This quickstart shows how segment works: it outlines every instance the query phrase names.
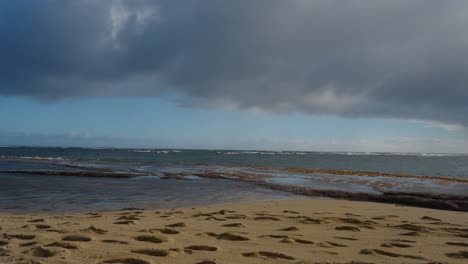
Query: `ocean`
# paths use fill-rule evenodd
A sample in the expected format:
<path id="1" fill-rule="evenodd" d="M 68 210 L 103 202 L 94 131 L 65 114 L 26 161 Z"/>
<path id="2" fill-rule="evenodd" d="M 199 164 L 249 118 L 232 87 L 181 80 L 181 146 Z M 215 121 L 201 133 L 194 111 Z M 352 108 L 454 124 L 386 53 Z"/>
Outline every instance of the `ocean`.
<path id="1" fill-rule="evenodd" d="M 28 147 L 0 147 L 0 211 L 19 212 L 77 212 L 84 211 L 117 210 L 124 208 L 162 208 L 185 207 L 215 204 L 285 199 L 309 199 L 345 197 L 342 193 L 355 197 L 357 193 L 375 196 L 393 192 L 417 194 L 456 195 L 466 197 L 468 193 L 468 154 L 418 153 L 306 152 L 286 151 L 151 149 L 76 148 Z"/>

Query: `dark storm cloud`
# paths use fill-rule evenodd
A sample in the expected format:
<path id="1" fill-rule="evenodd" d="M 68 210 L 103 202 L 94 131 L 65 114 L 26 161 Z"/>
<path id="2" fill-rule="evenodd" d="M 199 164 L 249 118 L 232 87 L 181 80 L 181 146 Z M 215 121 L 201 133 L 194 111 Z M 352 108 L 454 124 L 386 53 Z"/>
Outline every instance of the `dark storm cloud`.
<path id="1" fill-rule="evenodd" d="M 186 105 L 227 107 L 243 109 L 259 109 L 267 111 L 298 111 L 317 114 L 332 114 L 355 117 L 379 117 L 423 119 L 468 125 L 468 3 L 464 1 L 309 1 L 256 0 L 252 1 L 89 1 L 51 1 L 1 1 L 0 6 L 0 94 L 31 96 L 48 100 L 72 97 L 139 95 L 146 96 L 174 94 Z"/>

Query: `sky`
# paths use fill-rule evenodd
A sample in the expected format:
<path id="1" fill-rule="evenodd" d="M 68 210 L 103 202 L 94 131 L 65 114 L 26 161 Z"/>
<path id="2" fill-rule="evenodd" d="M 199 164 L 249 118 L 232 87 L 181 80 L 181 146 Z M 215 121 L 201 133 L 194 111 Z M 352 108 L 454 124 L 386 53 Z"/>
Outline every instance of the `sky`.
<path id="1" fill-rule="evenodd" d="M 445 152 L 468 153 L 468 2 L 427 0 L 402 1 L 274 0 L 194 0 L 180 1 L 158 0 L 41 0 L 19 1 L 7 0 L 0 3 L 0 145 L 16 145 L 161 148 L 242 149 L 338 151 Z"/>

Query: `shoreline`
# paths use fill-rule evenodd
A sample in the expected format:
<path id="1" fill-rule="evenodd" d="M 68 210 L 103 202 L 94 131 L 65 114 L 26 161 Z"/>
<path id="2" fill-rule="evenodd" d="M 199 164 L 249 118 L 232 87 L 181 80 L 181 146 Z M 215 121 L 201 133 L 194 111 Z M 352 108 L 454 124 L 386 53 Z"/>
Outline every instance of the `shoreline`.
<path id="1" fill-rule="evenodd" d="M 468 195 L 462 194 L 452 194 L 433 192 L 401 191 L 391 191 L 379 190 L 380 193 L 364 192 L 355 192 L 348 190 L 317 188 L 306 186 L 302 186 L 269 182 L 268 179 L 275 179 L 272 175 L 267 174 L 237 171 L 230 171 L 204 170 L 189 172 L 160 172 L 114 171 L 100 168 L 93 171 L 87 170 L 71 171 L 43 170 L 0 170 L 0 174 L 23 174 L 55 177 L 53 176 L 68 177 L 101 178 L 117 178 L 130 179 L 139 177 L 152 176 L 158 177 L 163 180 L 187 180 L 192 176 L 208 179 L 221 179 L 225 180 L 243 182 L 274 190 L 281 191 L 298 195 L 316 197 L 326 197 L 336 199 L 344 199 L 352 201 L 365 201 L 416 206 L 424 208 L 429 208 L 456 211 L 468 212 Z M 256 168 L 262 171 L 267 171 L 272 170 L 294 172 L 309 174 L 318 173 L 329 173 L 340 176 L 346 175 L 355 176 L 377 177 L 392 178 L 406 178 L 418 180 L 432 181 L 442 184 L 450 183 L 467 184 L 468 179 L 463 179 L 439 177 L 428 177 L 412 175 L 378 173 L 374 172 L 330 170 L 314 170 L 283 168 L 284 169 L 262 168 Z M 80 166 L 72 166 L 75 168 L 80 168 Z M 377 188 L 374 185 L 369 187 Z"/>
<path id="2" fill-rule="evenodd" d="M 437 261 L 441 263 L 464 263 L 468 257 L 468 213 L 367 202 L 324 199 L 320 200 L 286 200 L 262 202 L 234 203 L 213 206 L 148 210 L 139 209 L 80 213 L 40 213 L 28 214 L 0 213 L 0 263 L 127 263 L 131 264 L 174 263 L 198 263 L 209 264 L 232 263 L 288 263 L 307 264 L 328 262 L 337 263 L 403 263 L 427 263 Z"/>
<path id="3" fill-rule="evenodd" d="M 420 175 L 413 174 L 393 173 L 372 171 L 354 170 L 324 169 L 312 169 L 289 167 L 268 167 L 227 165 L 223 164 L 216 165 L 200 164 L 192 164 L 199 166 L 220 166 L 228 168 L 248 168 L 258 170 L 264 172 L 273 171 L 288 172 L 306 174 L 328 174 L 338 176 L 376 177 L 401 178 L 427 180 L 462 183 L 468 183 L 468 179 L 456 177 Z M 50 170 L 0 170 L 0 174 L 35 174 L 45 176 L 65 176 L 88 177 L 128 178 L 150 175 L 158 175 L 153 172 L 123 171 L 113 171 L 108 169 L 96 168 L 92 168 L 84 166 L 72 165 L 61 165 L 68 168 L 78 169 L 78 171 Z M 209 175 L 214 173 L 229 174 L 233 172 L 203 170 L 205 171 L 195 173 L 185 172 L 164 172 L 164 177 L 173 178 L 183 177 L 187 175 L 199 174 L 204 175 Z M 235 172 L 233 176 L 261 177 L 268 177 L 268 174 L 249 173 L 241 172 Z"/>

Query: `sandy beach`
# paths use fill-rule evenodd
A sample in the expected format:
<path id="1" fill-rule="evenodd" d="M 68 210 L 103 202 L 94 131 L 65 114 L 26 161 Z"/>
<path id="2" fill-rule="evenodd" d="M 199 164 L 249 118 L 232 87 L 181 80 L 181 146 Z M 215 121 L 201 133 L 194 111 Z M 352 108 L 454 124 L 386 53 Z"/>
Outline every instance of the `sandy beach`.
<path id="1" fill-rule="evenodd" d="M 0 263 L 122 263 L 127 264 L 172 263 L 216 264 L 225 263 L 465 263 L 468 256 L 468 213 L 455 212 L 376 203 L 335 200 L 291 200 L 238 204 L 193 208 L 179 208 L 160 210 L 142 210 L 135 208 L 120 211 L 71 214 L 0 214 Z"/>

